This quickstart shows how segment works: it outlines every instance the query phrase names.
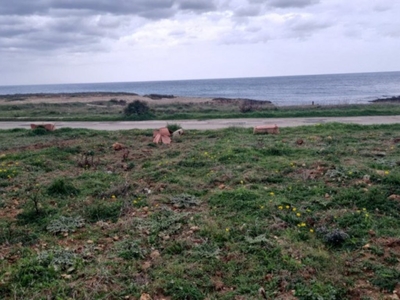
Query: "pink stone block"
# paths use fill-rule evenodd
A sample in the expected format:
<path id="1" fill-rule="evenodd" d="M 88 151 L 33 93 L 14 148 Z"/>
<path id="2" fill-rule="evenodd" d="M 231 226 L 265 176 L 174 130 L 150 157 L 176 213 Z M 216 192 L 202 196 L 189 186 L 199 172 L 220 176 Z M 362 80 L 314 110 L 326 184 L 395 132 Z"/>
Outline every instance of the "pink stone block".
<path id="1" fill-rule="evenodd" d="M 30 125 L 31 129 L 42 128 L 46 129 L 48 131 L 54 131 L 55 129 L 55 125 L 51 123 L 43 124 L 35 124 L 33 123 Z"/>
<path id="2" fill-rule="evenodd" d="M 279 134 L 279 129 L 277 125 L 275 124 L 273 125 L 263 125 L 254 127 L 253 132 L 253 134 Z"/>

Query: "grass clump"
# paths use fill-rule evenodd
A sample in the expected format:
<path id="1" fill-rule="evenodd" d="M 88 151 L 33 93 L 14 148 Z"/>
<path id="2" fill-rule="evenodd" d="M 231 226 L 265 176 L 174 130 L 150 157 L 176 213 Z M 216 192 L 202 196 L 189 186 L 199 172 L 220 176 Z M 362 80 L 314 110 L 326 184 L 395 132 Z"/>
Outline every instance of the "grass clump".
<path id="1" fill-rule="evenodd" d="M 47 193 L 52 196 L 74 196 L 78 194 L 79 190 L 76 188 L 70 183 L 65 180 L 67 179 L 59 178 L 54 180 L 53 181 L 49 186 L 47 189 Z"/>

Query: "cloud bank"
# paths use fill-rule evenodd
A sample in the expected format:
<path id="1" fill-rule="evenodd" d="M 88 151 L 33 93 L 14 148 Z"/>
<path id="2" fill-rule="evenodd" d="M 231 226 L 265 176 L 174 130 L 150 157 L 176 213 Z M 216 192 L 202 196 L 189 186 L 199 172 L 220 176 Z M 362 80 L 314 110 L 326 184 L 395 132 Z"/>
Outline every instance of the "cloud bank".
<path id="1" fill-rule="evenodd" d="M 196 62 L 196 53 L 210 61 L 218 61 L 218 54 L 224 60 L 223 52 L 228 50 L 236 53 L 234 62 L 239 62 L 238 69 L 250 58 L 240 51 L 252 49 L 260 55 L 263 50 L 270 55 L 283 47 L 283 52 L 293 49 L 287 53 L 289 61 L 304 49 L 327 49 L 327 43 L 333 48 L 339 48 L 338 55 L 342 52 L 340 45 L 348 51 L 362 49 L 362 45 L 370 48 L 373 42 L 398 48 L 400 36 L 399 3 L 389 0 L 357 0 L 351 1 L 341 0 L 128 0 L 0 0 L 0 65 L 4 71 L 0 71 L 0 84 L 16 81 L 6 76 L 5 71 L 9 74 L 18 74 L 18 66 L 25 65 L 32 68 L 40 64 L 52 62 L 51 72 L 55 72 L 58 63 L 60 71 L 67 63 L 84 65 L 101 63 L 105 69 L 105 64 L 122 64 L 123 60 L 130 59 L 132 52 L 139 58 L 164 60 L 168 55 L 172 55 L 171 60 L 178 61 L 178 52 L 181 59 L 191 63 L 199 71 L 197 76 L 214 77 L 201 72 L 202 66 Z M 171 77 L 193 75 L 176 74 Z M 377 63 L 371 66 L 373 72 Z M 294 73 L 302 71 L 293 68 Z M 372 50 L 376 54 L 375 45 Z M 272 73 L 270 69 L 265 75 Z M 24 82 L 29 79 L 27 74 Z M 259 70 L 253 75 L 259 75 Z"/>

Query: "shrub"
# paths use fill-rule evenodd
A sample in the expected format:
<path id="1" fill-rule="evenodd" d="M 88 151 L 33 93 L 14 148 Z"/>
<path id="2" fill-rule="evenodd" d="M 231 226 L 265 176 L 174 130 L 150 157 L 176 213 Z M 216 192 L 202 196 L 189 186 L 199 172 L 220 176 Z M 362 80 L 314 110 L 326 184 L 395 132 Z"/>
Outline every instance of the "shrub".
<path id="1" fill-rule="evenodd" d="M 127 116 L 144 116 L 149 114 L 150 113 L 150 109 L 146 102 L 140 101 L 141 100 L 136 100 L 133 102 L 128 104 L 128 105 L 124 110 L 124 114 Z"/>
<path id="2" fill-rule="evenodd" d="M 167 127 L 170 133 L 172 133 L 182 128 L 180 124 L 174 123 L 170 124 L 167 124 Z"/>
<path id="3" fill-rule="evenodd" d="M 66 195 L 74 195 L 78 194 L 78 189 L 75 188 L 72 184 L 68 183 L 63 179 L 59 178 L 60 179 L 55 179 L 48 188 L 47 191 L 48 194 L 53 196 Z"/>

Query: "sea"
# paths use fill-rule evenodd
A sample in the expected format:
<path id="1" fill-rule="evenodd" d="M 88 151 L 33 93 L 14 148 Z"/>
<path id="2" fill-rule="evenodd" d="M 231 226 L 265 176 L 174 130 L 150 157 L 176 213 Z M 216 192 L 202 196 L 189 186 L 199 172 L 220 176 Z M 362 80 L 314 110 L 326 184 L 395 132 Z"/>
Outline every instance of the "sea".
<path id="1" fill-rule="evenodd" d="M 200 97 L 244 98 L 265 101 L 270 101 L 277 106 L 306 105 L 314 104 L 319 105 L 366 104 L 373 100 L 400 96 L 400 72 L 378 72 L 374 73 L 362 73 L 292 76 L 241 78 L 219 79 L 159 81 L 91 83 L 69 84 L 0 86 L 0 95 L 17 94 L 60 93 L 105 92 L 117 92 L 136 93 L 140 95 L 151 94 Z"/>

